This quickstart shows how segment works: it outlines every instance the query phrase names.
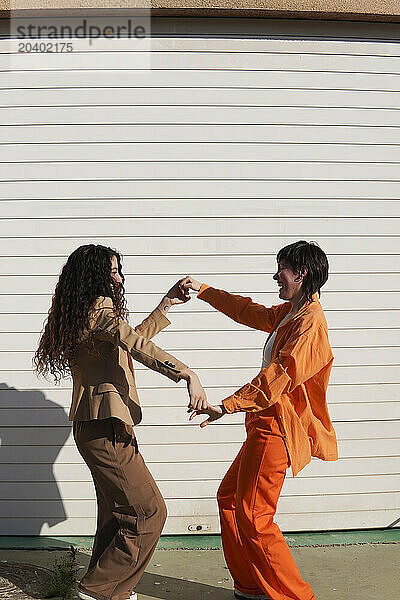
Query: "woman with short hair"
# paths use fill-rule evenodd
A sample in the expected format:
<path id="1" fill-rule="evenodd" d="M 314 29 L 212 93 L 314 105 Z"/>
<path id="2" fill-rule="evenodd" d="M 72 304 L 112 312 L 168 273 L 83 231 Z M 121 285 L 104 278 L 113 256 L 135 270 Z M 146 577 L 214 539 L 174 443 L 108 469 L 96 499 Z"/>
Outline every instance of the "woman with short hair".
<path id="1" fill-rule="evenodd" d="M 159 305 L 142 323 L 133 329 L 128 324 L 120 253 L 106 246 L 90 244 L 77 248 L 69 257 L 61 272 L 55 291 L 46 325 L 34 358 L 38 374 L 55 376 L 56 381 L 71 373 L 73 381 L 72 401 L 69 416 L 73 423 L 73 433 L 79 451 L 91 471 L 96 491 L 98 508 L 97 527 L 90 564 L 78 588 L 78 596 L 84 600 L 136 600 L 134 589 L 154 551 L 166 518 L 166 507 L 160 492 L 139 451 L 133 428 L 141 419 L 141 410 L 135 383 L 132 358 L 175 382 L 186 379 L 192 409 L 198 409 L 207 406 L 205 393 L 196 374 L 184 364 L 152 343 L 150 339 L 170 323 L 166 315 L 171 306 L 186 301 L 177 284 L 170 289 Z"/>
<path id="2" fill-rule="evenodd" d="M 208 414 L 208 419 L 199 426 L 204 427 L 228 413 L 245 412 L 247 437 L 221 484 L 217 495 L 220 514 L 222 542 L 226 561 L 233 578 L 235 597 L 244 600 L 315 600 L 312 588 L 301 577 L 295 562 L 280 530 L 273 520 L 287 468 L 291 466 L 294 477 L 314 456 L 326 460 L 338 460 L 337 444 L 326 401 L 326 392 L 333 361 L 326 320 L 318 298 L 321 288 L 328 279 L 328 259 L 318 244 L 301 240 L 282 248 L 277 255 L 278 268 L 273 277 L 279 288 L 279 297 L 286 302 L 268 308 L 247 298 L 202 284 L 189 276 L 180 281 L 182 291 L 187 294 L 189 289 L 197 291 L 198 297 L 237 322 L 269 334 L 263 352 L 261 370 L 255 378 L 217 405 L 201 409 L 189 409 L 190 419 L 199 414 Z"/>

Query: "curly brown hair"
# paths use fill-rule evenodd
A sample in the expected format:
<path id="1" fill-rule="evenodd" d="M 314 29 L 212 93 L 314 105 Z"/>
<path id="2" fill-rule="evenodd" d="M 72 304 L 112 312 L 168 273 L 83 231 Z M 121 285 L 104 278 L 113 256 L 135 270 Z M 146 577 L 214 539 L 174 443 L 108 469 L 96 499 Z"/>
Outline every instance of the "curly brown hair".
<path id="1" fill-rule="evenodd" d="M 33 359 L 34 366 L 38 375 L 53 376 L 56 382 L 69 375 L 71 362 L 74 358 L 78 346 L 86 337 L 89 345 L 93 347 L 93 342 L 91 338 L 89 322 L 90 314 L 96 299 L 101 296 L 110 297 L 113 302 L 116 318 L 127 318 L 127 314 L 122 266 L 122 255 L 112 248 L 100 245 L 89 244 L 78 247 L 68 258 L 62 270 L 53 295 L 52 302 L 38 348 Z M 123 282 L 118 284 L 111 278 L 111 260 L 114 255 L 117 260 L 119 273 Z"/>

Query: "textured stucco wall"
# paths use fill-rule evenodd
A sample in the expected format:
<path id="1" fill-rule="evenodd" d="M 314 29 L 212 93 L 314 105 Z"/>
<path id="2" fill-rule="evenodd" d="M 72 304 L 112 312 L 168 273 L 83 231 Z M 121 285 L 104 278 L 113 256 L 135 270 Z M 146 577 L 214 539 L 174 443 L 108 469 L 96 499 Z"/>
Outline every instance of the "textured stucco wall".
<path id="1" fill-rule="evenodd" d="M 22 14 L 31 10 L 49 13 L 59 12 L 87 14 L 95 9 L 108 12 L 146 8 L 151 8 L 154 15 L 208 16 L 233 16 L 313 18 L 325 18 L 342 19 L 354 17 L 361 20 L 368 20 L 395 21 L 400 20 L 400 4 L 398 0 L 333 0 L 203 0 L 28 0 L 0 0 L 0 14 L 5 17 L 10 11 L 18 11 Z"/>

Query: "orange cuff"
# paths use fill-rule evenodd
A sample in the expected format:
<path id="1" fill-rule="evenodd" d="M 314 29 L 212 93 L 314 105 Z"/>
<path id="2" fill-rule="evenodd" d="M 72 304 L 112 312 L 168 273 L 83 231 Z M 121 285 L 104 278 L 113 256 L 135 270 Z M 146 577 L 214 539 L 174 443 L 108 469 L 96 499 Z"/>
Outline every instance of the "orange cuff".
<path id="1" fill-rule="evenodd" d="M 238 407 L 238 404 L 236 400 L 235 395 L 231 395 L 222 401 L 222 403 L 227 413 L 233 413 L 237 411 L 240 411 L 240 407 Z"/>
<path id="2" fill-rule="evenodd" d="M 248 383 L 237 392 L 233 394 L 221 402 L 229 413 L 240 412 L 257 412 L 265 409 L 270 406 L 270 402 L 267 396 L 262 389 L 260 389 L 251 383 Z"/>
<path id="3" fill-rule="evenodd" d="M 204 291 L 210 287 L 212 287 L 205 283 L 202 283 L 201 287 L 197 295 L 198 298 Z"/>

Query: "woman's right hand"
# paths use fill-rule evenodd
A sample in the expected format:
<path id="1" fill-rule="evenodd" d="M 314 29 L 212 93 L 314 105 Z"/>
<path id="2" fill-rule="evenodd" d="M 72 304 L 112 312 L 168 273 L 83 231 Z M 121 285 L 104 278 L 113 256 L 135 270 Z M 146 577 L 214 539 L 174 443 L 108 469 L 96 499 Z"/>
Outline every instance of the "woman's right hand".
<path id="1" fill-rule="evenodd" d="M 207 407 L 208 405 L 206 393 L 202 386 L 198 377 L 196 373 L 188 368 L 180 372 L 180 377 L 186 380 L 190 401 L 188 405 L 188 412 L 195 410 L 201 410 Z"/>
<path id="2" fill-rule="evenodd" d="M 183 293 L 187 293 L 189 289 L 199 292 L 199 291 L 201 287 L 201 283 L 192 277 L 188 275 L 179 282 L 179 285 Z"/>

